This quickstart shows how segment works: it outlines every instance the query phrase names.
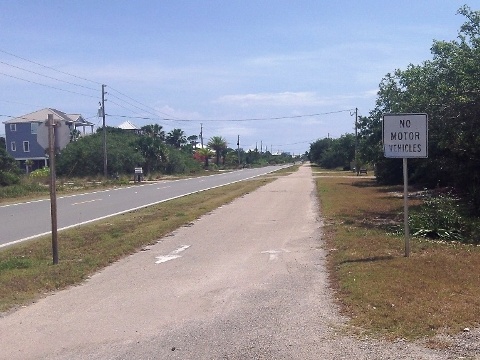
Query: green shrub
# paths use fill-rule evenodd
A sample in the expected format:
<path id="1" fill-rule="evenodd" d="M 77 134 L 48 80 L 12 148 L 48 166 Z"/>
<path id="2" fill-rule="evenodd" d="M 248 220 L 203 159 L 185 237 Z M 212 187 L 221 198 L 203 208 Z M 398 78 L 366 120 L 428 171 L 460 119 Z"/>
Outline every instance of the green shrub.
<path id="1" fill-rule="evenodd" d="M 0 169 L 0 186 L 8 186 L 18 184 L 20 181 L 20 177 L 16 174 L 11 172 L 5 171 L 1 171 Z"/>
<path id="2" fill-rule="evenodd" d="M 29 175 L 30 177 L 35 178 L 45 178 L 50 176 L 50 170 L 48 167 L 46 167 L 32 171 Z"/>
<path id="3" fill-rule="evenodd" d="M 417 236 L 434 239 L 451 240 L 463 241 L 465 236 L 467 222 L 462 216 L 460 209 L 460 201 L 450 193 L 433 196 L 427 195 L 423 204 L 417 210 L 413 212 L 409 218 L 409 225 L 413 236 Z"/>

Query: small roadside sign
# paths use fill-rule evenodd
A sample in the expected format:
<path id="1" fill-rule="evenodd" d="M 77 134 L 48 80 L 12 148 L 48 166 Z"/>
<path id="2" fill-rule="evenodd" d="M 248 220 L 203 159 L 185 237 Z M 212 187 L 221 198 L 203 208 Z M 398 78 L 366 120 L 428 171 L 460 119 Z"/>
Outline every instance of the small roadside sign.
<path id="1" fill-rule="evenodd" d="M 407 158 L 428 158 L 428 117 L 426 113 L 407 113 L 405 114 L 383 114 L 383 144 L 385 157 L 390 158 L 403 158 L 404 198 L 404 218 L 405 240 L 405 256 L 408 257 L 410 253 L 410 239 L 408 217 L 408 171 Z"/>
<path id="2" fill-rule="evenodd" d="M 65 122 L 57 121 L 54 122 L 55 130 L 55 136 L 54 134 L 55 142 L 55 149 L 60 150 L 64 149 L 70 142 L 70 128 Z M 49 149 L 48 130 L 49 126 L 47 121 L 39 123 L 37 130 L 37 141 L 43 149 Z"/>
<path id="3" fill-rule="evenodd" d="M 383 117 L 383 137 L 384 155 L 388 158 L 428 158 L 428 117 L 426 113 L 411 114 L 385 114 Z"/>

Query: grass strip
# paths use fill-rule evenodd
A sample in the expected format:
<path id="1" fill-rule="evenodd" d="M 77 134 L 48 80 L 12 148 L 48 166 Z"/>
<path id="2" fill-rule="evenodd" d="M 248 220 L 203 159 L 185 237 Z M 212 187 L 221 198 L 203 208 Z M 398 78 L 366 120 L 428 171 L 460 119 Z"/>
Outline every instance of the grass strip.
<path id="1" fill-rule="evenodd" d="M 97 271 L 127 255 L 132 254 L 147 245 L 158 242 L 161 238 L 179 227 L 190 223 L 205 214 L 274 180 L 273 177 L 261 177 L 194 194 L 83 226 L 59 232 L 58 235 L 60 263 L 52 266 L 51 237 L 48 236 L 3 249 L 0 253 L 0 311 L 4 312 L 29 303 L 46 294 L 80 283 Z M 291 167 L 276 172 L 276 174 L 285 175 L 297 168 Z"/>
<path id="2" fill-rule="evenodd" d="M 324 232 L 328 254 L 327 259 L 332 283 L 343 310 L 351 319 L 351 324 L 371 333 L 388 337 L 414 339 L 443 332 L 456 333 L 467 327 L 471 328 L 479 325 L 480 313 L 480 247 L 455 243 L 435 242 L 415 238 L 411 238 L 411 254 L 409 258 L 404 257 L 404 238 L 389 231 L 394 226 L 403 225 L 403 210 L 402 187 L 378 186 L 373 178 L 324 176 L 314 171 L 321 211 L 325 223 Z M 418 200 L 408 200 L 411 207 L 418 205 Z"/>

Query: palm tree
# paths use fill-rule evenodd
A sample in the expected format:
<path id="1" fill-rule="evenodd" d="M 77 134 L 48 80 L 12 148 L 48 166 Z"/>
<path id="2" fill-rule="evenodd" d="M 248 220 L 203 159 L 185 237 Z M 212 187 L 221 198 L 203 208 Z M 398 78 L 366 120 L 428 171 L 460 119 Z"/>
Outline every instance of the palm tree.
<path id="1" fill-rule="evenodd" d="M 26 175 L 29 175 L 30 172 L 34 163 L 33 160 L 29 159 L 28 158 L 25 162 L 26 171 Z"/>
<path id="2" fill-rule="evenodd" d="M 156 138 L 147 136 L 143 136 L 138 139 L 137 146 L 145 160 L 145 164 L 147 168 L 148 175 L 152 171 L 158 171 L 161 166 L 165 163 L 167 159 L 167 155 L 166 146 L 164 142 L 160 138 Z"/>
<path id="3" fill-rule="evenodd" d="M 164 139 L 165 141 L 165 133 L 162 129 L 162 126 L 158 124 L 149 124 L 151 125 L 146 125 L 141 128 L 142 133 L 147 136 L 150 137 L 154 138 L 158 138 L 163 141 Z"/>
<path id="4" fill-rule="evenodd" d="M 220 136 L 213 136 L 209 141 L 207 145 L 208 145 L 208 147 L 215 151 L 216 155 L 216 164 L 218 167 L 220 159 L 220 156 L 223 150 L 227 149 L 227 143 L 226 139 Z"/>
<path id="5" fill-rule="evenodd" d="M 197 153 L 204 158 L 204 164 L 205 168 L 208 168 L 209 164 L 209 158 L 211 154 L 212 154 L 210 149 L 206 147 L 205 147 L 197 150 Z"/>
<path id="6" fill-rule="evenodd" d="M 198 136 L 196 135 L 192 135 L 188 137 L 187 136 L 187 140 L 194 149 L 196 149 L 198 141 Z"/>
<path id="7" fill-rule="evenodd" d="M 187 143 L 187 140 L 183 130 L 179 129 L 174 129 L 168 133 L 166 139 L 167 144 L 169 144 L 175 147 L 175 148 L 179 148 L 183 145 Z"/>

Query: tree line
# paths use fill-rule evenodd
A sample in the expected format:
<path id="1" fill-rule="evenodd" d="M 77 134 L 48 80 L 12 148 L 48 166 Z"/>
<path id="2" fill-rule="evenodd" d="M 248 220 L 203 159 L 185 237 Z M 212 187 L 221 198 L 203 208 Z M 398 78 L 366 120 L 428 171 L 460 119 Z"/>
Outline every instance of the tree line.
<path id="1" fill-rule="evenodd" d="M 284 162 L 291 161 L 291 156 L 286 155 L 277 157 L 273 157 L 268 154 L 229 148 L 226 139 L 221 136 L 212 136 L 203 148 L 198 141 L 198 136 L 194 135 L 187 137 L 184 131 L 176 128 L 166 134 L 161 125 L 156 124 L 144 125 L 138 132 L 107 127 L 107 170 L 110 175 L 131 174 L 135 167 L 142 167 L 146 174 L 168 174 L 191 173 L 206 169 L 261 165 L 274 162 Z M 58 155 L 57 166 L 57 174 L 61 176 L 93 176 L 101 174 L 103 170 L 103 158 L 102 154 L 103 144 L 103 128 L 99 128 L 95 134 L 83 137 L 71 143 Z"/>
<path id="2" fill-rule="evenodd" d="M 257 149 L 245 151 L 241 148 L 233 149 L 229 147 L 225 138 L 221 136 L 212 136 L 206 143 L 204 147 L 200 146 L 198 136 L 194 135 L 187 137 L 184 131 L 177 128 L 166 133 L 161 125 L 155 124 L 144 125 L 139 131 L 122 130 L 118 128 L 110 127 L 105 128 L 107 140 L 107 171 L 109 175 L 114 177 L 133 174 L 135 167 L 142 167 L 144 172 L 148 176 L 153 176 L 161 174 L 172 174 L 193 173 L 206 169 L 233 168 L 291 162 L 293 157 L 288 154 L 274 155 L 267 151 L 263 152 Z M 71 141 L 56 157 L 56 172 L 58 176 L 71 177 L 97 177 L 103 174 L 104 161 L 103 156 L 103 128 L 99 128 L 95 133 L 83 137 L 73 136 Z M 14 184 L 20 181 L 21 172 L 16 161 L 5 151 L 5 139 L 1 138 L 3 146 L 0 147 L 0 186 L 4 186 Z"/>
<path id="3" fill-rule="evenodd" d="M 452 187 L 467 199 L 473 213 L 480 214 L 480 11 L 473 11 L 466 5 L 457 10 L 466 20 L 460 28 L 456 39 L 451 41 L 433 41 L 431 49 L 432 59 L 425 61 L 418 65 L 411 64 L 404 70 L 398 69 L 385 75 L 381 80 L 374 109 L 370 111 L 368 116 L 360 116 L 358 122 L 358 155 L 361 162 L 375 167 L 376 178 L 379 183 L 386 184 L 402 183 L 402 159 L 384 158 L 382 139 L 382 119 L 384 114 L 393 113 L 428 113 L 428 159 L 410 159 L 408 165 L 409 182 L 429 188 L 442 187 Z M 354 159 L 351 135 L 346 135 L 339 139 L 334 140 L 324 139 L 312 143 L 310 147 L 310 159 L 323 166 L 330 167 L 348 166 Z"/>

